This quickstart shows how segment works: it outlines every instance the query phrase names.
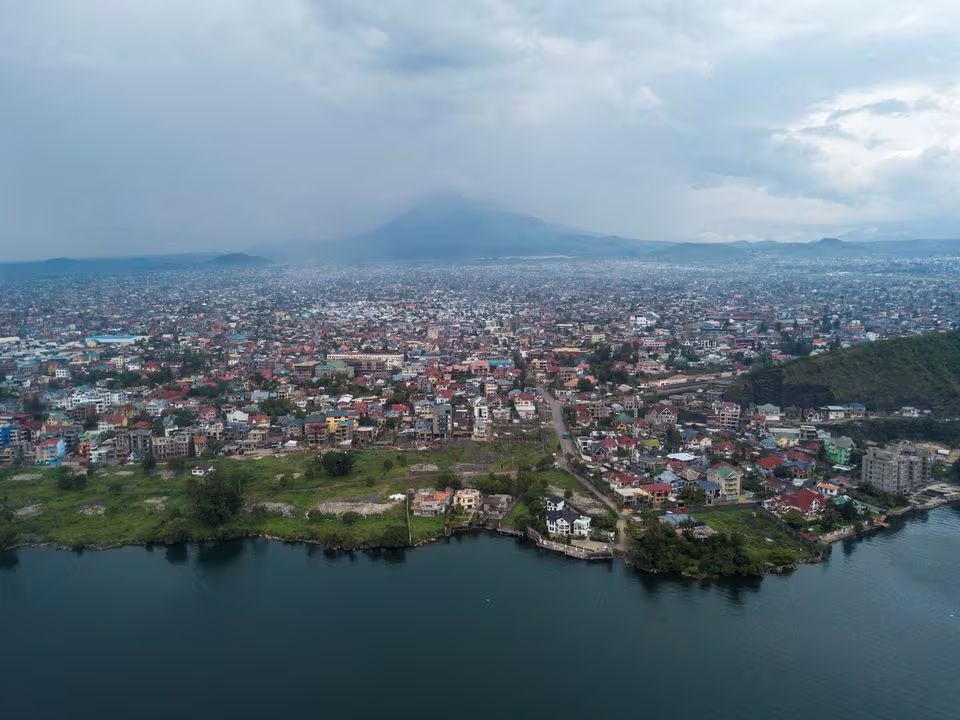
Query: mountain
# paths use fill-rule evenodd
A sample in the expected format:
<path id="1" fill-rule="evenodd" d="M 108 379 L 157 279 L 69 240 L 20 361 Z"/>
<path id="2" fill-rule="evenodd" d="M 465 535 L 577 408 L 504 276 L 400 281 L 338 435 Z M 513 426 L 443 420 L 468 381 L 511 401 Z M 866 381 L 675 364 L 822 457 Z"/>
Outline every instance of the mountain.
<path id="1" fill-rule="evenodd" d="M 741 262 L 748 257 L 748 253 L 741 247 L 730 244 L 686 243 L 680 243 L 647 252 L 643 257 L 652 261 L 665 262 L 678 264 L 695 263 L 718 263 Z"/>
<path id="2" fill-rule="evenodd" d="M 607 235 L 600 235 L 550 224 L 536 218 L 496 207 L 490 204 L 453 195 L 442 195 L 422 202 L 401 215 L 369 231 L 338 240 L 310 243 L 301 242 L 272 248 L 272 257 L 322 259 L 346 262 L 381 261 L 443 261 L 490 258 L 563 256 L 578 257 L 636 257 L 651 249 L 669 247 L 669 243 L 648 242 Z M 258 247 L 257 252 L 265 252 L 266 248 Z"/>
<path id="3" fill-rule="evenodd" d="M 650 241 L 598 234 L 557 225 L 484 202 L 449 194 L 432 197 L 374 229 L 351 236 L 328 241 L 300 241 L 257 247 L 252 251 L 275 259 L 350 263 L 388 261 L 414 262 L 425 261 L 454 262 L 468 260 L 523 257 L 630 258 L 677 264 L 702 264 L 717 265 L 741 263 L 749 259 L 780 259 L 853 258 L 870 256 L 921 257 L 940 255 L 960 255 L 960 242 L 944 241 L 884 241 L 856 242 L 835 238 L 823 238 L 814 242 L 781 243 L 769 241 L 721 243 L 703 243 Z"/>
<path id="4" fill-rule="evenodd" d="M 193 266 L 198 269 L 229 268 L 256 267 L 260 267 L 272 264 L 271 259 L 239 252 L 237 253 L 230 253 L 214 257 L 202 264 Z"/>
<path id="5" fill-rule="evenodd" d="M 178 254 L 126 257 L 80 259 L 72 258 L 56 258 L 44 261 L 0 263 L 0 279 L 8 280 L 47 277 L 122 275 L 147 271 L 186 270 L 214 271 L 232 268 L 260 266 L 271 263 L 269 259 L 238 253 L 225 254 L 209 253 L 181 253 Z"/>
<path id="6" fill-rule="evenodd" d="M 859 402 L 872 409 L 896 409 L 907 405 L 951 415 L 960 414 L 960 330 L 867 343 L 752 371 L 732 385 L 726 396 L 741 403 L 771 403 L 784 407 L 792 405 L 808 407 L 834 403 Z"/>

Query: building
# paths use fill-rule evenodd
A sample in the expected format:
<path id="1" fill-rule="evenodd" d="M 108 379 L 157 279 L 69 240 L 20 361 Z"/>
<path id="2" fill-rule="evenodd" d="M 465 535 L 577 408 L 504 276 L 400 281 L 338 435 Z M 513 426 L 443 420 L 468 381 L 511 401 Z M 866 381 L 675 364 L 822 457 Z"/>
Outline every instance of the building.
<path id="1" fill-rule="evenodd" d="M 454 506 L 460 506 L 464 511 L 471 512 L 477 510 L 480 504 L 480 491 L 474 488 L 463 488 L 455 491 L 453 502 Z"/>
<path id="2" fill-rule="evenodd" d="M 411 505 L 411 511 L 414 516 L 436 516 L 443 515 L 451 505 L 453 493 L 448 491 L 440 491 L 420 490 L 416 494 Z"/>
<path id="3" fill-rule="evenodd" d="M 589 537 L 591 518 L 569 507 L 564 507 L 561 509 L 547 510 L 545 514 L 547 530 L 550 535 L 564 537 L 570 536 L 581 537 Z"/>
<path id="4" fill-rule="evenodd" d="M 718 402 L 714 404 L 713 413 L 709 420 L 710 425 L 719 429 L 735 432 L 739 429 L 740 421 L 740 406 L 735 403 L 729 402 Z"/>
<path id="5" fill-rule="evenodd" d="M 883 448 L 869 447 L 863 458 L 861 470 L 861 483 L 880 491 L 896 495 L 905 494 L 917 488 L 925 486 L 931 482 L 932 457 L 930 452 L 924 448 L 908 443 L 888 445 Z"/>
<path id="6" fill-rule="evenodd" d="M 304 434 L 310 447 L 315 448 L 325 444 L 328 438 L 329 430 L 326 416 L 322 414 L 311 414 L 304 417 Z"/>
<path id="7" fill-rule="evenodd" d="M 152 444 L 153 448 L 152 452 L 158 462 L 164 462 L 170 459 L 188 457 L 190 449 L 190 436 L 186 433 L 176 433 L 166 437 L 154 437 Z"/>
<path id="8" fill-rule="evenodd" d="M 741 471 L 729 465 L 721 463 L 712 467 L 707 473 L 706 480 L 719 486 L 721 490 L 720 497 L 725 500 L 730 501 L 738 500 L 741 490 L 741 482 L 743 475 Z"/>
<path id="9" fill-rule="evenodd" d="M 824 441 L 824 452 L 828 461 L 835 465 L 847 465 L 850 461 L 853 448 L 853 441 L 848 437 L 842 436 L 838 438 L 831 438 Z"/>
<path id="10" fill-rule="evenodd" d="M 335 361 L 340 361 L 362 372 L 383 372 L 402 368 L 404 358 L 402 354 L 360 353 L 329 353 L 326 358 L 327 362 L 331 364 Z"/>

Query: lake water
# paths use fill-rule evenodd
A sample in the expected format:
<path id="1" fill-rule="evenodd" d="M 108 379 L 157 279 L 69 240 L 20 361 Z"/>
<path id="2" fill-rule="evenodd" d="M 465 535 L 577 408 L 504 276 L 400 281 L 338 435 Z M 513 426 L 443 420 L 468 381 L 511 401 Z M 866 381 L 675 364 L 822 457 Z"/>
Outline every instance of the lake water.
<path id="1" fill-rule="evenodd" d="M 960 718 L 960 508 L 942 508 L 870 538 L 835 547 L 828 563 L 751 583 L 704 584 L 640 576 L 619 564 L 587 565 L 496 536 L 467 536 L 400 554 L 330 556 L 319 550 L 262 541 L 148 550 L 142 547 L 79 555 L 38 548 L 4 556 L 0 573 L 0 718 L 265 718 L 298 716 L 343 718 L 452 717 L 458 718 L 621 717 L 742 718 Z"/>

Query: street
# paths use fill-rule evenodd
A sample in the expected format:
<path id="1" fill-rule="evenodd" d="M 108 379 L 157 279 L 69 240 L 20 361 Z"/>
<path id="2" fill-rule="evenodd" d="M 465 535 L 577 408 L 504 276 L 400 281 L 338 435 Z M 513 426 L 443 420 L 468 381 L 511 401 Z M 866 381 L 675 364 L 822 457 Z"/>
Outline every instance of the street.
<path id="1" fill-rule="evenodd" d="M 574 476 L 583 487 L 615 513 L 617 517 L 616 532 L 617 536 L 615 547 L 620 551 L 625 553 L 627 549 L 627 521 L 625 516 L 617 507 L 615 502 L 597 489 L 587 480 L 583 478 L 573 470 L 566 458 L 568 453 L 574 457 L 580 457 L 563 419 L 562 406 L 559 400 L 555 398 L 547 387 L 541 385 L 538 389 L 550 409 L 553 424 L 560 444 L 561 454 L 558 463 L 559 467 Z"/>

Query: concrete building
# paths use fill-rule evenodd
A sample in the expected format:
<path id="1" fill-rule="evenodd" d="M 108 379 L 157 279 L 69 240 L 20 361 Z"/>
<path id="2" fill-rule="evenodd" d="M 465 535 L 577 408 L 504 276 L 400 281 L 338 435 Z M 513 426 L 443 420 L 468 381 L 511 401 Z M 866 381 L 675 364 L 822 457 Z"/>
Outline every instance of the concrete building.
<path id="1" fill-rule="evenodd" d="M 889 445 L 883 448 L 873 447 L 869 448 L 863 458 L 861 470 L 861 482 L 883 492 L 894 494 L 904 494 L 930 483 L 931 477 L 932 456 L 928 450 L 909 443 L 903 443 L 895 445 Z"/>

